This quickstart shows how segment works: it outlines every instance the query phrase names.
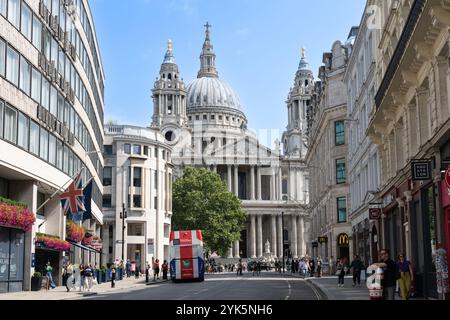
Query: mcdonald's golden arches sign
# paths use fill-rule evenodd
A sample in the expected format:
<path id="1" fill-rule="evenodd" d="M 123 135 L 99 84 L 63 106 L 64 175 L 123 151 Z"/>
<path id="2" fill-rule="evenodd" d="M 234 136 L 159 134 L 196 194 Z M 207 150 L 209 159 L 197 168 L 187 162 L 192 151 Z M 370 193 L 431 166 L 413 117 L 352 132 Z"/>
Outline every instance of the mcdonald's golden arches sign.
<path id="1" fill-rule="evenodd" d="M 338 236 L 338 244 L 341 245 L 349 245 L 349 236 L 347 234 L 343 233 Z"/>

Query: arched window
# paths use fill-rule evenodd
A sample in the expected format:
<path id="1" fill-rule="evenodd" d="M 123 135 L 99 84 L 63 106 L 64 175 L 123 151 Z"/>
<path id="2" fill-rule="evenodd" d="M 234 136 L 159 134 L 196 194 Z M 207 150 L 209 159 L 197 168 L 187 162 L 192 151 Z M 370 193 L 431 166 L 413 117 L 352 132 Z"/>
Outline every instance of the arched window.
<path id="1" fill-rule="evenodd" d="M 170 72 L 168 75 L 168 80 L 172 80 L 172 76 Z"/>
<path id="2" fill-rule="evenodd" d="M 165 74 L 163 74 L 162 78 L 165 79 Z"/>
<path id="3" fill-rule="evenodd" d="M 309 84 L 309 81 L 307 80 L 305 80 L 305 86 L 306 88 Z"/>

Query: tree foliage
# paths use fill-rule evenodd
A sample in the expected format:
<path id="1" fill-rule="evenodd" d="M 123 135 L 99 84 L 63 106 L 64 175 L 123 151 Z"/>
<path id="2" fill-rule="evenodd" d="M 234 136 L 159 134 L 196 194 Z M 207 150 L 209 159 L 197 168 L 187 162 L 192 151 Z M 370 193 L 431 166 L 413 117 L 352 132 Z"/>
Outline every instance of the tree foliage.
<path id="1" fill-rule="evenodd" d="M 241 201 L 233 194 L 228 191 L 227 186 L 216 173 L 203 169 L 186 168 L 184 175 L 176 180 L 173 187 L 173 209 L 172 226 L 174 230 L 202 230 L 205 249 L 212 252 L 217 252 L 219 255 L 224 256 L 233 242 L 240 239 L 242 227 L 246 219 L 246 215 L 242 207 Z"/>

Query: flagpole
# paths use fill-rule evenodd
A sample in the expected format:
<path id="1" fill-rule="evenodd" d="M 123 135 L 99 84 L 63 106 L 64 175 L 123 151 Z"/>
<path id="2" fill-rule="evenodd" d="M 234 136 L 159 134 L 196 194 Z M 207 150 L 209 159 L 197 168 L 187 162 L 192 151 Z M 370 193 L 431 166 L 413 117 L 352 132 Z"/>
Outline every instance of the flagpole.
<path id="1" fill-rule="evenodd" d="M 86 168 L 83 166 L 77 173 L 66 182 L 63 186 L 58 188 L 50 197 L 50 198 L 45 201 L 42 205 L 37 208 L 36 213 L 42 208 L 51 200 L 57 195 L 57 193 L 61 191 L 62 188 L 64 190 L 66 185 L 74 180 L 82 171 L 82 170 Z"/>

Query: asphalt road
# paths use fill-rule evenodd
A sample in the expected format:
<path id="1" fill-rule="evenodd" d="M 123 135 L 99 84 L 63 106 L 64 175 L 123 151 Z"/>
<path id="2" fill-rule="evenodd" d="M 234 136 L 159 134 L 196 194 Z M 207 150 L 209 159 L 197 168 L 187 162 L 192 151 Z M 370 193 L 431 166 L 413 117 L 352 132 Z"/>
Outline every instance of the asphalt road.
<path id="1" fill-rule="evenodd" d="M 275 273 L 262 273 L 260 277 L 255 277 L 247 273 L 243 276 L 238 278 L 233 274 L 207 275 L 205 281 L 201 283 L 175 283 L 169 282 L 148 286 L 144 289 L 132 290 L 122 292 L 107 294 L 99 294 L 86 299 L 105 300 L 245 300 L 321 300 L 322 298 L 315 288 L 304 280 L 287 276 L 287 278 Z"/>

